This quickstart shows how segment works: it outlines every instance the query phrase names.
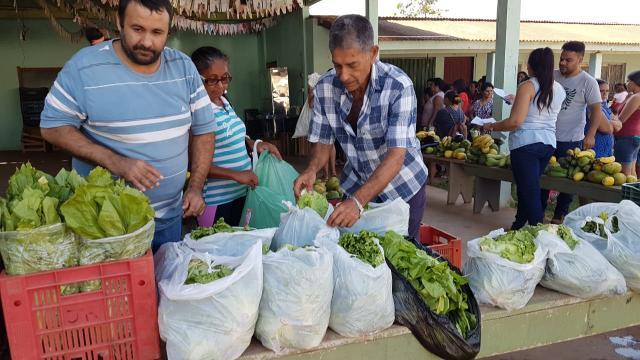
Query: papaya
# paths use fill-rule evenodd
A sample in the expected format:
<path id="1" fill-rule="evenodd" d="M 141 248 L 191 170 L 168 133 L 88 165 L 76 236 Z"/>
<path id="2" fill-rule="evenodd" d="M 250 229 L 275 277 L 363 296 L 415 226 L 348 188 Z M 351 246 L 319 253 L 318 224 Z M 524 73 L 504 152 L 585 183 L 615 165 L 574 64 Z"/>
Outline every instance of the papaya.
<path id="1" fill-rule="evenodd" d="M 549 164 L 557 164 L 558 162 L 556 157 L 555 156 L 551 156 L 550 161 L 549 159 Z"/>
<path id="2" fill-rule="evenodd" d="M 609 163 L 604 165 L 602 169 L 604 170 L 602 171 L 608 174 L 611 175 L 618 173 L 622 171 L 622 166 L 621 164 L 617 162 L 612 162 L 614 163 Z"/>
<path id="3" fill-rule="evenodd" d="M 446 150 L 444 153 L 444 157 L 447 158 L 451 158 L 453 154 L 453 151 L 449 150 Z"/>
<path id="4" fill-rule="evenodd" d="M 578 158 L 578 166 L 583 167 L 591 163 L 591 159 L 589 157 L 585 156 Z"/>
<path id="5" fill-rule="evenodd" d="M 490 151 L 491 150 L 490 147 L 486 146 L 488 147 L 483 147 L 481 150 L 483 154 L 488 154 Z"/>
<path id="6" fill-rule="evenodd" d="M 621 185 L 625 183 L 627 179 L 627 176 L 623 173 L 617 173 L 613 175 L 615 185 Z"/>
<path id="7" fill-rule="evenodd" d="M 607 186 L 613 186 L 615 182 L 615 179 L 611 176 L 606 176 L 602 181 L 602 185 Z"/>
<path id="8" fill-rule="evenodd" d="M 579 171 L 573 175 L 573 180 L 575 181 L 579 181 L 583 180 L 583 179 L 585 175 L 583 172 Z"/>
<path id="9" fill-rule="evenodd" d="M 463 152 L 458 152 L 456 153 L 455 154 L 455 158 L 459 160 L 465 160 L 467 155 Z"/>
<path id="10" fill-rule="evenodd" d="M 633 183 L 638 182 L 638 181 L 637 177 L 632 175 L 628 175 L 626 181 L 626 183 Z"/>
<path id="11" fill-rule="evenodd" d="M 460 148 L 456 148 L 454 151 L 454 154 L 459 153 L 465 153 L 466 151 L 466 149 L 462 147 L 458 147 Z"/>
<path id="12" fill-rule="evenodd" d="M 505 158 L 502 158 L 499 162 L 498 166 L 501 167 L 505 167 L 507 160 L 506 156 Z"/>
<path id="13" fill-rule="evenodd" d="M 498 151 L 495 149 L 491 148 L 489 152 L 489 154 L 496 155 L 498 154 Z"/>
<path id="14" fill-rule="evenodd" d="M 602 183 L 603 179 L 607 177 L 606 173 L 600 171 L 592 170 L 587 175 L 587 181 L 594 183 L 598 183 L 598 184 Z"/>
<path id="15" fill-rule="evenodd" d="M 551 168 L 547 173 L 548 176 L 555 177 L 563 178 L 567 177 L 568 173 L 568 170 L 563 168 Z"/>

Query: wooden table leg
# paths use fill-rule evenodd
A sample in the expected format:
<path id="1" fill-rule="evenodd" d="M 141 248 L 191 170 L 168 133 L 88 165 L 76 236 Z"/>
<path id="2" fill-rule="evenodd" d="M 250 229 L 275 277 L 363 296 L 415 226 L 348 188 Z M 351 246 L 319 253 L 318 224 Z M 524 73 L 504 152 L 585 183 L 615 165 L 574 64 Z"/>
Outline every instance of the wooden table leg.
<path id="1" fill-rule="evenodd" d="M 451 163 L 450 166 L 448 204 L 455 204 L 459 195 L 462 195 L 464 203 L 470 203 L 473 197 L 473 176 L 467 175 L 462 164 L 456 163 Z"/>
<path id="2" fill-rule="evenodd" d="M 486 202 L 488 202 L 489 207 L 494 213 L 500 210 L 500 189 L 501 181 L 476 177 L 475 180 L 475 195 L 473 208 L 473 212 L 477 214 L 481 212 Z"/>

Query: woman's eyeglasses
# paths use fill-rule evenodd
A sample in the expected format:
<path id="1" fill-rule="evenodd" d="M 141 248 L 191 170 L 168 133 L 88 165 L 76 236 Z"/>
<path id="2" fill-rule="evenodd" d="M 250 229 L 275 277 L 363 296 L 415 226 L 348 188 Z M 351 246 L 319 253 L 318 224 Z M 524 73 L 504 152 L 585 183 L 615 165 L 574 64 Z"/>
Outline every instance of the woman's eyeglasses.
<path id="1" fill-rule="evenodd" d="M 232 78 L 230 75 L 226 75 L 220 78 L 206 78 L 202 76 L 201 77 L 202 81 L 205 86 L 214 86 L 218 84 L 219 83 L 221 83 L 225 85 L 229 84 L 231 82 Z"/>

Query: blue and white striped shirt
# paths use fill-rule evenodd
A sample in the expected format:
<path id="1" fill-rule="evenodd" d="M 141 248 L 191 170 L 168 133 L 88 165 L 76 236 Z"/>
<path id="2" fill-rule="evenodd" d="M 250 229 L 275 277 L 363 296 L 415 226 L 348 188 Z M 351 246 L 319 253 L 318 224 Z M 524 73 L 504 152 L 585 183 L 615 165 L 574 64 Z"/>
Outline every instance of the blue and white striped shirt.
<path id="1" fill-rule="evenodd" d="M 226 99 L 222 98 L 224 104 L 224 108 L 211 103 L 216 121 L 215 144 L 215 151 L 212 165 L 236 171 L 243 171 L 251 169 L 251 162 L 247 152 L 245 142 L 246 128 L 244 123 L 237 115 Z M 204 189 L 204 197 L 207 205 L 218 205 L 225 204 L 242 197 L 246 195 L 248 187 L 232 180 L 219 179 L 209 178 Z"/>
<path id="2" fill-rule="evenodd" d="M 369 178 L 382 162 L 389 148 L 406 148 L 404 163 L 400 171 L 385 188 L 375 201 L 382 202 L 399 198 L 408 201 L 422 188 L 427 179 L 427 169 L 423 161 L 419 143 L 416 137 L 416 99 L 412 81 L 402 70 L 392 65 L 376 61 L 372 66 L 372 70 L 357 123 L 357 134 L 347 120 L 352 105 L 353 99 L 333 70 L 322 76 L 314 90 L 314 105 L 309 134 L 309 141 L 315 143 L 332 144 L 336 138 L 347 156 L 347 162 L 342 173 L 341 186 L 348 195 L 353 195 Z"/>
<path id="3" fill-rule="evenodd" d="M 159 187 L 146 191 L 158 218 L 169 219 L 180 215 L 182 194 L 187 172 L 189 131 L 196 135 L 211 133 L 216 129 L 209 98 L 196 69 L 189 57 L 176 50 L 165 47 L 161 56 L 161 65 L 155 73 L 147 75 L 134 72 L 120 61 L 113 48 L 113 40 L 95 46 L 84 48 L 74 55 L 64 66 L 47 96 L 41 118 L 41 128 L 72 126 L 77 128 L 93 142 L 100 144 L 125 157 L 143 160 L 156 168 L 163 176 Z M 94 166 L 74 157 L 72 167 L 85 176 Z"/>

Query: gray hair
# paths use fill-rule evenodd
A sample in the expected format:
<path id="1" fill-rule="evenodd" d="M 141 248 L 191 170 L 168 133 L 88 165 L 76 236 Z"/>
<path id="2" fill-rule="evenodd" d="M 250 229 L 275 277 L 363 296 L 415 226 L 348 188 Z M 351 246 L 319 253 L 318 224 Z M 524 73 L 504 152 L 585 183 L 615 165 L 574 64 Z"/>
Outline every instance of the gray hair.
<path id="1" fill-rule="evenodd" d="M 356 48 L 362 51 L 369 51 L 374 45 L 374 37 L 372 25 L 367 18 L 360 15 L 351 14 L 353 15 L 344 15 L 337 18 L 331 27 L 329 37 L 329 46 L 331 53 L 337 48 L 350 49 Z"/>

